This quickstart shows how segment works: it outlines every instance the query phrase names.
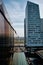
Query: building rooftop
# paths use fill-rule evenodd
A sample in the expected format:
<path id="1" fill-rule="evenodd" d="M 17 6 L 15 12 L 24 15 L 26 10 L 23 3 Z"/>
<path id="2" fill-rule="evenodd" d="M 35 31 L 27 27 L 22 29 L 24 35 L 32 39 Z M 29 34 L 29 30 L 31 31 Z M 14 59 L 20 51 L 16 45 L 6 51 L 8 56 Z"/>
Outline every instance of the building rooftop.
<path id="1" fill-rule="evenodd" d="M 27 4 L 31 4 L 38 5 L 38 4 L 31 1 L 27 1 Z"/>

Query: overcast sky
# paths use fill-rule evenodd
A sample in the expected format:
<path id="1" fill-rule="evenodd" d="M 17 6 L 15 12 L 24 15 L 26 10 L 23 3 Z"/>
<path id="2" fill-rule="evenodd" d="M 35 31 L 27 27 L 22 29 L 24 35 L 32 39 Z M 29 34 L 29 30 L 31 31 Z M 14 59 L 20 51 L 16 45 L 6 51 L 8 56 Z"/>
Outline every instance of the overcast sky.
<path id="1" fill-rule="evenodd" d="M 27 0 L 3 0 L 4 3 L 6 7 L 8 13 L 11 20 L 11 22 L 10 22 L 13 27 L 17 32 L 19 36 L 24 36 L 24 23 L 25 13 L 25 9 L 27 1 Z M 28 0 L 34 2 L 35 3 L 39 4 L 40 8 L 40 17 L 43 18 L 43 0 Z"/>

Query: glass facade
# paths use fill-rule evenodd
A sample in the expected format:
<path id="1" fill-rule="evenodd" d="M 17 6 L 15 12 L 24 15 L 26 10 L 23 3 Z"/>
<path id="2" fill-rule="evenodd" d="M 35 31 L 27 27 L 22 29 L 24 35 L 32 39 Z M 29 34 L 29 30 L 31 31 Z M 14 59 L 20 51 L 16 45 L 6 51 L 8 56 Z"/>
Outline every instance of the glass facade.
<path id="1" fill-rule="evenodd" d="M 6 16 L 4 12 L 3 4 L 0 2 L 0 63 L 2 65 L 4 64 L 4 65 L 9 65 L 11 56 L 13 56 L 13 50 L 14 50 L 14 32 L 15 32 L 9 21 L 8 21 L 8 18 Z M 0 0 L 1 1 L 1 0 Z"/>
<path id="2" fill-rule="evenodd" d="M 26 44 L 26 17 L 24 20 L 24 44 Z"/>
<path id="3" fill-rule="evenodd" d="M 39 18 L 41 19 L 41 42 L 43 45 L 43 18 Z"/>
<path id="4" fill-rule="evenodd" d="M 41 39 L 40 35 L 41 27 L 41 23 L 39 11 L 39 5 L 28 1 L 27 2 L 25 13 L 26 23 L 26 45 L 29 46 L 42 46 L 41 41 L 41 40 L 40 37 Z"/>

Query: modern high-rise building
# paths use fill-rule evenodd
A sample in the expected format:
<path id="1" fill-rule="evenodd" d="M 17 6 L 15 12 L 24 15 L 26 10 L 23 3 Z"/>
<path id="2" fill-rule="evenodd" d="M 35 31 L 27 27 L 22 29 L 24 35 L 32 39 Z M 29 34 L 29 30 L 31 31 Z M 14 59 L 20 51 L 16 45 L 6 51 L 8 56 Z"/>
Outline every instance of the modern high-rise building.
<path id="1" fill-rule="evenodd" d="M 28 47 L 36 47 L 43 46 L 41 42 L 40 31 L 41 33 L 41 23 L 39 11 L 39 5 L 29 1 L 27 1 L 27 3 L 25 11 L 25 18 L 26 20 L 24 22 L 25 26 L 27 27 L 24 27 L 25 33 L 27 33 L 23 36 L 26 36 L 26 41 L 25 45 Z M 27 24 L 25 24 L 25 23 L 26 23 Z"/>
<path id="2" fill-rule="evenodd" d="M 24 45 L 26 42 L 26 17 L 24 20 Z"/>
<path id="3" fill-rule="evenodd" d="M 11 25 L 10 22 L 7 17 L 9 16 L 6 16 L 7 12 L 5 15 L 5 11 L 6 9 L 4 7 L 4 2 L 3 4 L 2 0 L 0 0 L 0 64 L 3 65 L 4 64 L 5 65 L 9 65 L 10 63 L 10 59 L 14 52 L 13 53 L 14 47 L 14 31 L 15 31 Z M 8 59 L 8 60 L 7 61 L 7 59 Z"/>
<path id="4" fill-rule="evenodd" d="M 40 18 L 41 22 L 41 34 L 40 32 L 41 36 L 41 42 L 43 45 L 43 18 Z"/>
<path id="5" fill-rule="evenodd" d="M 43 18 L 40 18 L 41 22 L 41 32 L 43 32 Z"/>

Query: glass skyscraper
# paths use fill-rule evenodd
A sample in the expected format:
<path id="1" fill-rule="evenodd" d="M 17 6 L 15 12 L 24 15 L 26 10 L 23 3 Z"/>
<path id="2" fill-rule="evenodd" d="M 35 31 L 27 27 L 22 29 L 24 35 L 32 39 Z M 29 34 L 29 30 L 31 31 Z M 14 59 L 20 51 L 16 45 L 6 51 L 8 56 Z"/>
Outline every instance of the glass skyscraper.
<path id="1" fill-rule="evenodd" d="M 26 17 L 24 20 L 24 45 L 26 42 Z"/>
<path id="2" fill-rule="evenodd" d="M 27 3 L 25 11 L 25 17 L 26 21 L 25 19 L 26 22 L 23 22 L 27 24 L 25 25 L 26 27 L 25 26 L 26 33 L 25 37 L 26 35 L 26 41 L 25 45 L 31 47 L 42 46 L 41 41 L 40 37 L 41 39 L 40 35 L 41 27 L 41 23 L 39 11 L 39 5 L 29 1 L 27 1 Z"/>
<path id="3" fill-rule="evenodd" d="M 39 18 L 41 19 L 41 42 L 43 45 L 43 18 Z"/>

